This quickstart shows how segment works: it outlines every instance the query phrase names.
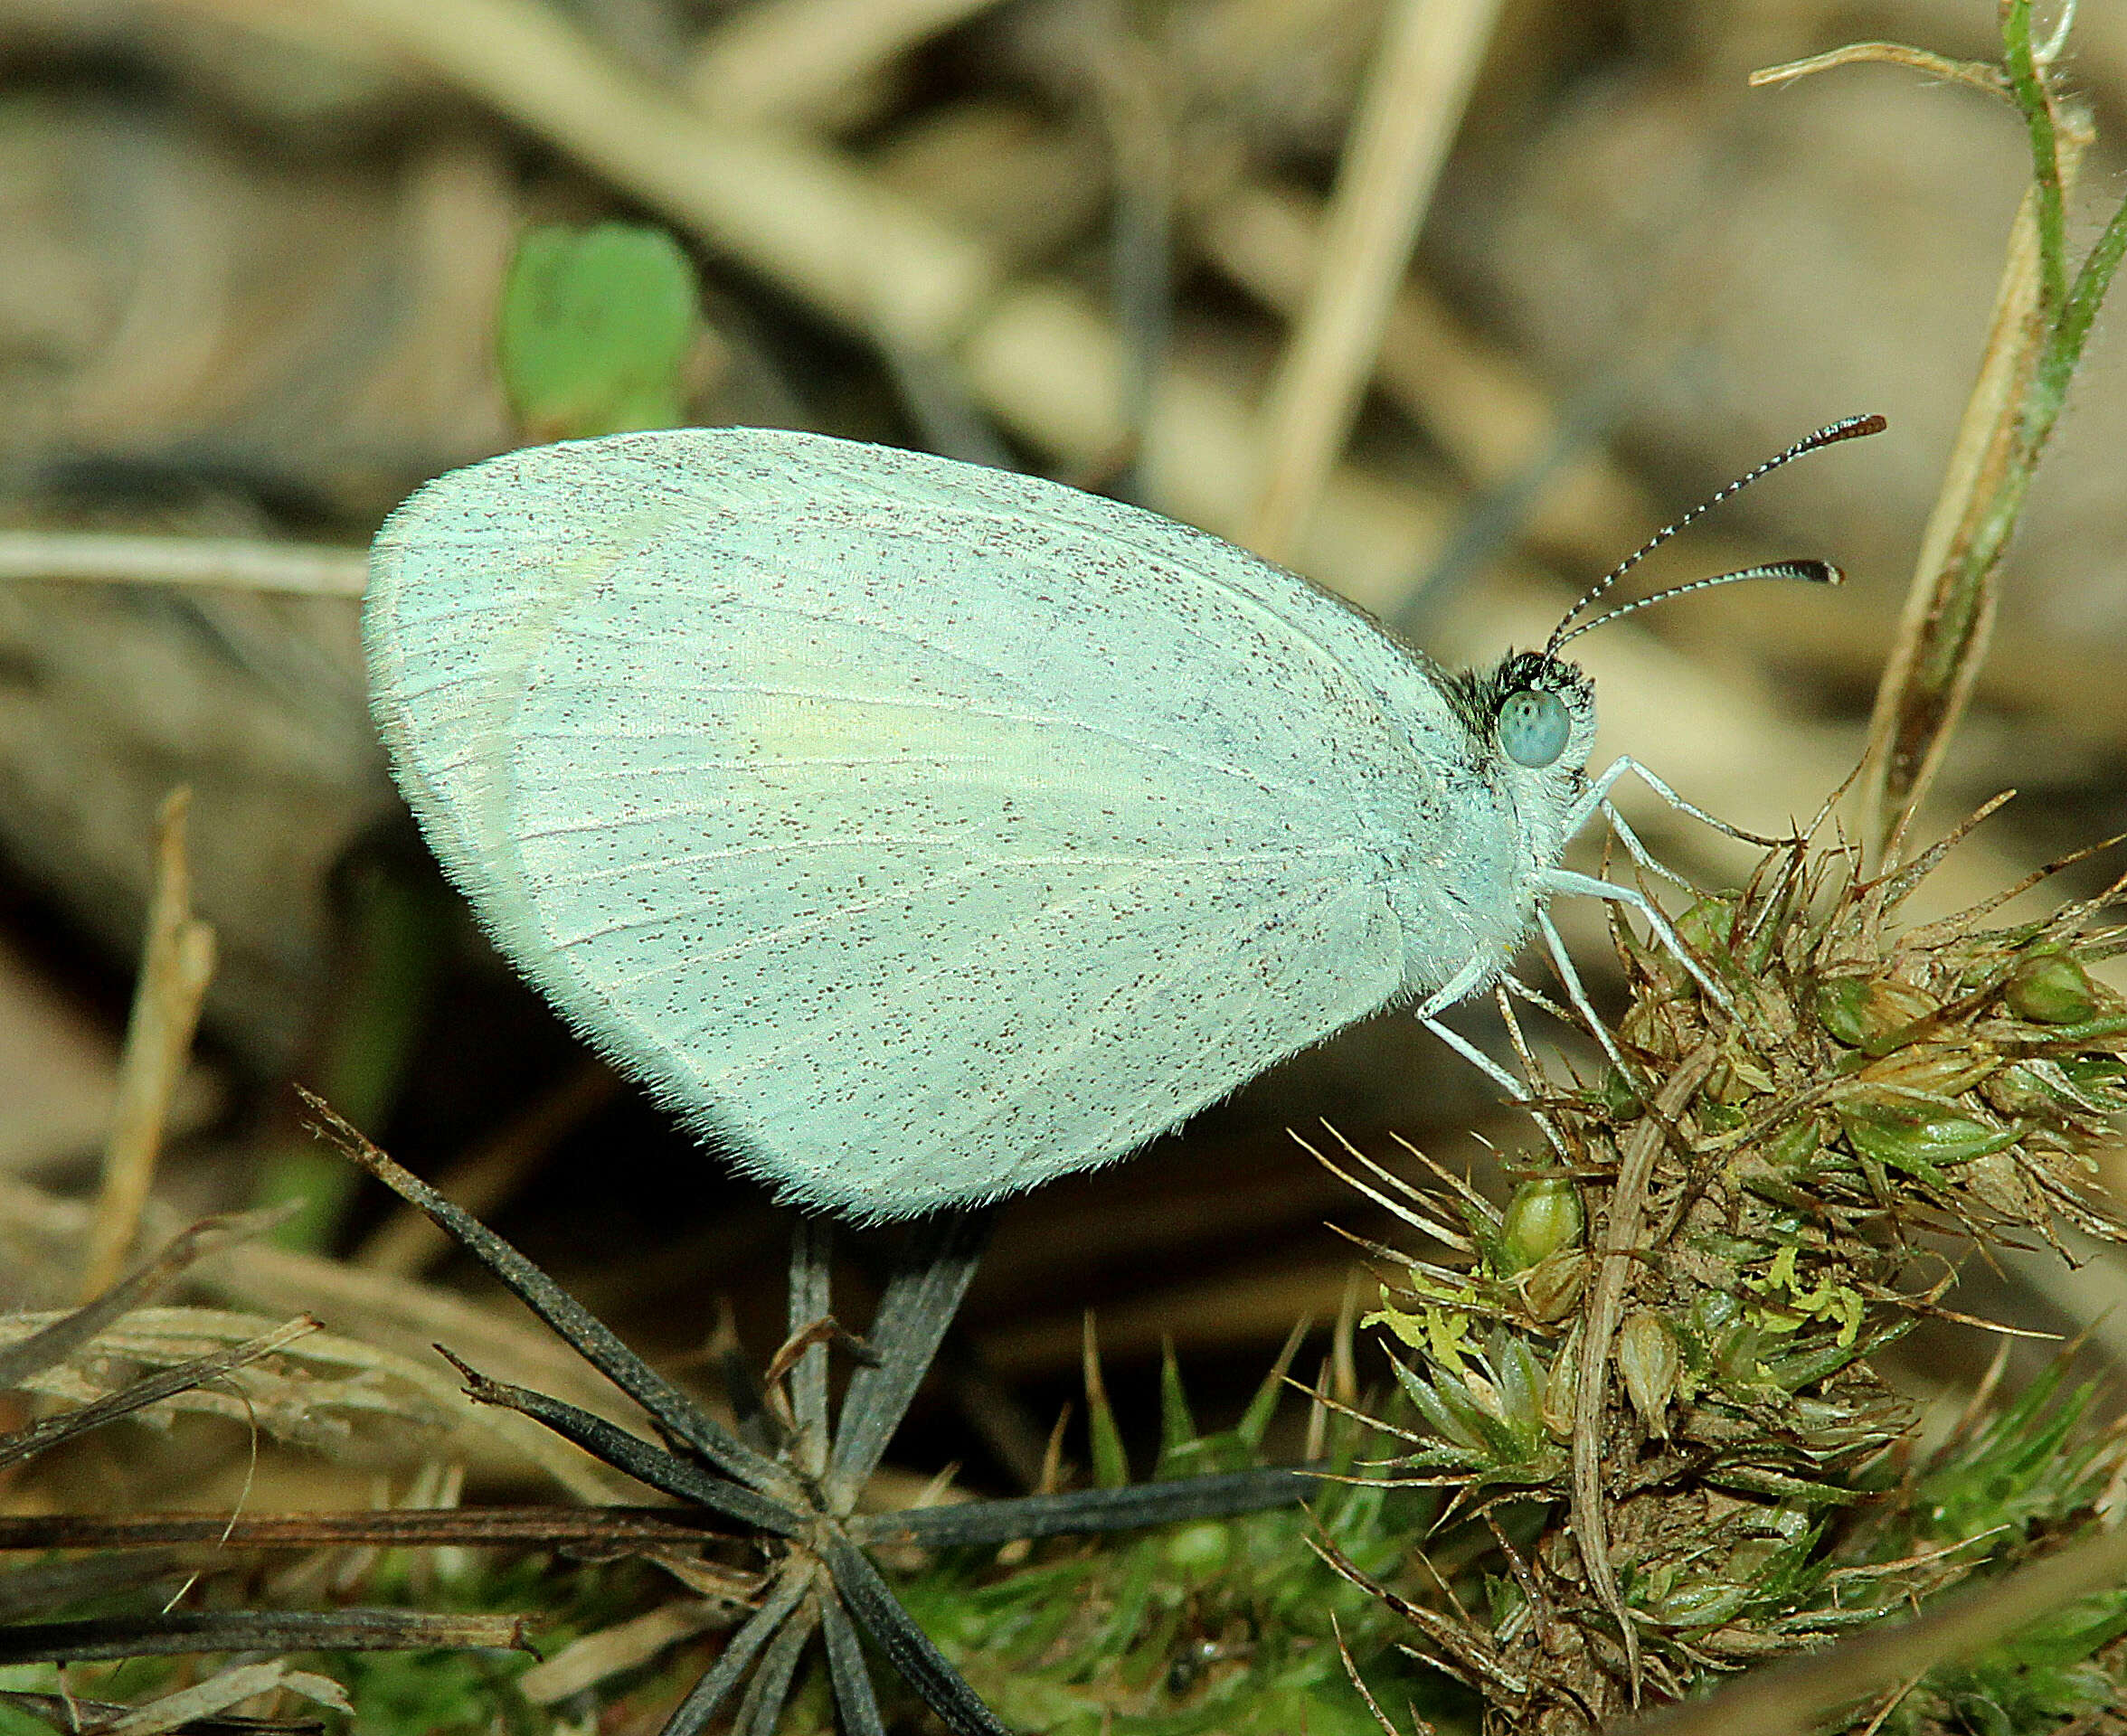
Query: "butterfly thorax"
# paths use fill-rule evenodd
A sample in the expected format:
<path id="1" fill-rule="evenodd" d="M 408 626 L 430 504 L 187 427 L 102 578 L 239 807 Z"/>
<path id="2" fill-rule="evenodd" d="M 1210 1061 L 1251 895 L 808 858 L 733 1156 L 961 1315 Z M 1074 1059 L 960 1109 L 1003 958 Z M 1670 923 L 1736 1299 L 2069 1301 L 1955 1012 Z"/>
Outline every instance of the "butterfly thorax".
<path id="1" fill-rule="evenodd" d="M 1538 653 L 1510 653 L 1492 668 L 1443 675 L 1438 684 L 1456 722 L 1451 750 L 1437 759 L 1441 788 L 1413 814 L 1387 892 L 1404 935 L 1405 991 L 1421 998 L 1447 984 L 1476 959 L 1489 982 L 1504 972 L 1529 935 L 1546 873 L 1556 865 L 1565 844 L 1568 814 L 1586 784 L 1584 767 L 1593 745 L 1593 686 L 1576 665 Z M 1557 751 L 1545 764 L 1524 763 L 1551 750 L 1540 729 L 1532 749 L 1527 726 L 1530 711 L 1555 727 Z"/>

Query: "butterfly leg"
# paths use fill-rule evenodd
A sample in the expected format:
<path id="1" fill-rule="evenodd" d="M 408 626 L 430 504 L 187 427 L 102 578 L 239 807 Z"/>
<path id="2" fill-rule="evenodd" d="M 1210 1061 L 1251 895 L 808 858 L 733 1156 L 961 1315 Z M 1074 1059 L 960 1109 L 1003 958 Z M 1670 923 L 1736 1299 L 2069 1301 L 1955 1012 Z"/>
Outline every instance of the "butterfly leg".
<path id="1" fill-rule="evenodd" d="M 1425 999 L 1413 1012 L 1418 1022 L 1500 1087 L 1514 1101 L 1527 1102 L 1528 1093 L 1523 1085 L 1470 1042 L 1444 1024 L 1437 1015 L 1477 992 L 1498 973 L 1489 962 L 1479 956 L 1469 959 L 1446 984 Z"/>
<path id="2" fill-rule="evenodd" d="M 1515 1102 L 1527 1104 L 1530 1094 L 1523 1084 L 1469 1040 L 1437 1018 L 1421 1013 L 1417 1015 L 1421 1024 L 1485 1075 Z"/>
<path id="3" fill-rule="evenodd" d="M 1463 1035 L 1447 1025 L 1437 1014 L 1475 993 L 1497 974 L 1484 958 L 1473 957 L 1442 987 L 1426 999 L 1414 1012 L 1418 1023 L 1498 1087 L 1508 1099 L 1527 1108 L 1549 1143 L 1564 1159 L 1567 1155 L 1566 1146 L 1548 1117 L 1536 1109 L 1528 1088 Z"/>
<path id="4" fill-rule="evenodd" d="M 1636 777 L 1668 805 L 1729 837 L 1763 847 L 1772 847 L 1782 841 L 1742 831 L 1684 798 L 1662 779 L 1630 756 L 1620 756 L 1597 775 L 1568 810 L 1564 822 L 1565 835 L 1571 838 L 1583 829 L 1598 811 L 1608 807 L 1611 788 L 1629 773 Z"/>
<path id="5" fill-rule="evenodd" d="M 1627 1062 L 1610 1031 L 1595 1013 L 1561 937 L 1546 911 L 1538 909 L 1537 920 L 1547 948 L 1568 998 L 1622 1080 L 1645 1101 L 1645 1090 L 1635 1069 Z"/>
<path id="6" fill-rule="evenodd" d="M 1542 882 L 1547 892 L 1587 896 L 1625 905 L 1645 919 L 1659 942 L 1676 958 L 1711 1001 L 1734 1016 L 1734 999 L 1708 974 L 1678 936 L 1669 920 L 1652 901 L 1636 889 L 1556 867 L 1545 873 Z M 1552 933 L 1547 918 L 1544 918 L 1547 938 Z"/>
<path id="7" fill-rule="evenodd" d="M 1646 847 L 1613 804 L 1605 798 L 1600 809 L 1609 823 L 1613 834 L 1637 864 L 1645 870 L 1694 893 L 1699 891 L 1687 878 L 1659 861 Z"/>
<path id="8" fill-rule="evenodd" d="M 1571 1162 L 1569 1149 L 1549 1116 L 1540 1109 L 1527 1087 L 1469 1040 L 1435 1017 L 1419 1015 L 1423 1026 L 1498 1087 L 1508 1100 L 1523 1107 L 1561 1159 Z"/>

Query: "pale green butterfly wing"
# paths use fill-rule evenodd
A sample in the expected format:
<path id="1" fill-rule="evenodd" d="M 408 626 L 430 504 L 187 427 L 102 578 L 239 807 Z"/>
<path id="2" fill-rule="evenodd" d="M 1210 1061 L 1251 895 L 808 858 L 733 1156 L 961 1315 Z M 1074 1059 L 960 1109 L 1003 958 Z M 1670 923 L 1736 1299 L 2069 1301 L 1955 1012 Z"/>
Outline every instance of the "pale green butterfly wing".
<path id="1" fill-rule="evenodd" d="M 417 495 L 386 542 L 400 550 L 452 545 L 499 597 L 485 630 L 472 604 L 419 615 L 464 630 L 462 654 L 466 718 L 432 731 L 411 703 L 393 747 L 446 813 L 438 844 L 480 854 L 457 873 L 507 949 L 589 1035 L 681 1109 L 729 1136 L 740 1160 L 807 1201 L 884 1216 L 982 1198 L 1121 1155 L 1289 1054 L 1382 1004 L 1403 986 L 1404 946 L 1384 885 L 1430 772 L 1413 739 L 1446 740 L 1437 689 L 1368 624 L 1297 579 L 1152 515 L 1027 478 L 801 435 L 687 429 L 513 454 Z"/>
<path id="2" fill-rule="evenodd" d="M 522 968 L 540 944 L 515 881 L 506 783 L 511 729 L 527 661 L 539 651 L 553 618 L 610 569 L 617 550 L 675 533 L 695 512 L 692 452 L 654 440 L 624 445 L 588 442 L 515 451 L 430 483 L 389 517 L 373 547 L 362 619 L 373 712 L 401 786 L 443 865 Z"/>

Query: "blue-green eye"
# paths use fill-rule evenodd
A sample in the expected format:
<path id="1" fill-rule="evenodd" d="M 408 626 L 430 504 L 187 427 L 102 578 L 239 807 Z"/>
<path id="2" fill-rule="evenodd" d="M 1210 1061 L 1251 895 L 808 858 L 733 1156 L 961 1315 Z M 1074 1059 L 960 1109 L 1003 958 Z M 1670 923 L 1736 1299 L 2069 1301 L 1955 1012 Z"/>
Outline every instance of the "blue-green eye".
<path id="1" fill-rule="evenodd" d="M 1566 709 L 1555 693 L 1539 690 L 1524 690 L 1508 696 L 1501 705 L 1497 725 L 1498 745 L 1514 761 L 1528 769 L 1542 769 L 1555 762 L 1567 746 L 1571 725 Z"/>

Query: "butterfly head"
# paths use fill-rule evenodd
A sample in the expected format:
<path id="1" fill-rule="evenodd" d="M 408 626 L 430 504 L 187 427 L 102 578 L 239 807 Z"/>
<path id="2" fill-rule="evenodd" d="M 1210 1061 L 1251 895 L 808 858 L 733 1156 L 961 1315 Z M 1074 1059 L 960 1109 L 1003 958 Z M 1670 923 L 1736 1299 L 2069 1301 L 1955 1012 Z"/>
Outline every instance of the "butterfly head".
<path id="1" fill-rule="evenodd" d="M 1489 672 L 1472 672 L 1464 677 L 1464 715 L 1482 750 L 1494 755 L 1503 769 L 1532 774 L 1577 774 L 1592 751 L 1595 721 L 1593 684 L 1575 664 L 1545 652 L 1510 652 Z"/>

